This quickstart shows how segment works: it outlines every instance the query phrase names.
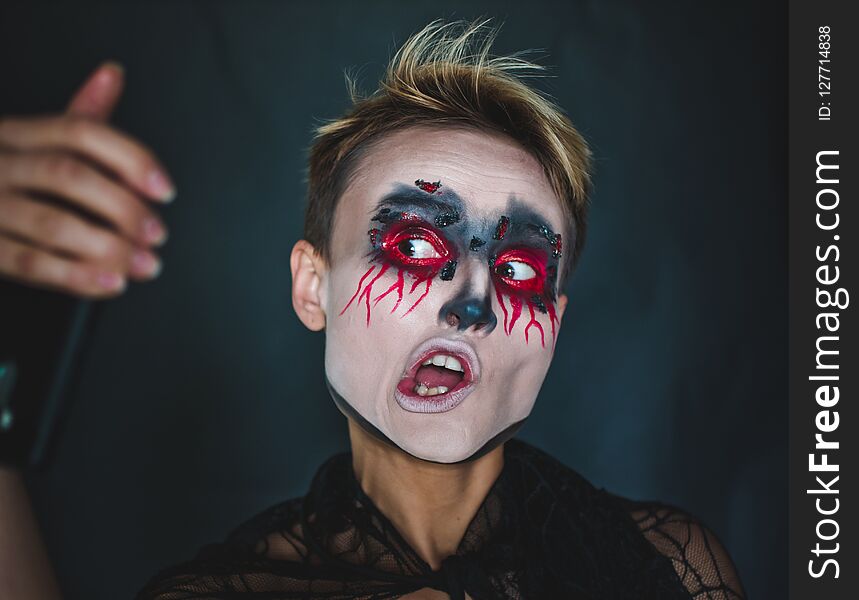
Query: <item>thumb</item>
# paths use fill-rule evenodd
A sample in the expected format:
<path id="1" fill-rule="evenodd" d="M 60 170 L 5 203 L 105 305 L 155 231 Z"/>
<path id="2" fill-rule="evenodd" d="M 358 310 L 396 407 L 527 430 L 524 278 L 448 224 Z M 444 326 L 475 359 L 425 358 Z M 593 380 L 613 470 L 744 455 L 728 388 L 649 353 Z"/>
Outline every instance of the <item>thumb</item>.
<path id="1" fill-rule="evenodd" d="M 124 69 L 118 62 L 108 61 L 98 67 L 75 93 L 66 110 L 67 114 L 88 117 L 105 121 L 109 119 L 121 95 L 124 85 Z"/>

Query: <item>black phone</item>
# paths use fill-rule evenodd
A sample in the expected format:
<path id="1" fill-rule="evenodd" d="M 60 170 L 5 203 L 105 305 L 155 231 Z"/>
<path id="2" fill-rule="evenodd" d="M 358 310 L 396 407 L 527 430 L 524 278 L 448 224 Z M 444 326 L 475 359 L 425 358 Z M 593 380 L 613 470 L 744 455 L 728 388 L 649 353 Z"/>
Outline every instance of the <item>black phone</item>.
<path id="1" fill-rule="evenodd" d="M 26 469 L 46 470 L 70 405 L 81 353 L 94 322 L 97 305 L 92 302 L 74 298 L 68 295 L 29 287 L 0 279 L 0 463 Z"/>

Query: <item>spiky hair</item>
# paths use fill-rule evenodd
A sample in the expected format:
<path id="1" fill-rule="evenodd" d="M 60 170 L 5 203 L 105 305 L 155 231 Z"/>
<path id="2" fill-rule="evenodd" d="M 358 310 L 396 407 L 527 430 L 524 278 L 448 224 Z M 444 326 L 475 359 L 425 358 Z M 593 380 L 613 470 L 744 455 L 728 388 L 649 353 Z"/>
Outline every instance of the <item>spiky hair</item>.
<path id="1" fill-rule="evenodd" d="M 372 142 L 390 132 L 417 125 L 469 127 L 503 133 L 516 141 L 540 163 L 557 197 L 568 224 L 567 239 L 572 240 L 562 270 L 562 278 L 577 261 L 584 243 L 590 184 L 591 153 L 584 139 L 559 107 L 547 97 L 525 83 L 524 78 L 544 75 L 544 68 L 524 58 L 524 52 L 508 56 L 491 56 L 490 51 L 498 31 L 488 20 L 470 22 L 433 22 L 409 38 L 394 55 L 377 90 L 367 97 L 360 94 L 353 78 L 347 75 L 347 84 L 354 104 L 343 116 L 318 127 L 309 155 L 308 198 L 304 235 L 326 261 L 330 259 L 330 240 L 335 210 L 358 156 Z"/>

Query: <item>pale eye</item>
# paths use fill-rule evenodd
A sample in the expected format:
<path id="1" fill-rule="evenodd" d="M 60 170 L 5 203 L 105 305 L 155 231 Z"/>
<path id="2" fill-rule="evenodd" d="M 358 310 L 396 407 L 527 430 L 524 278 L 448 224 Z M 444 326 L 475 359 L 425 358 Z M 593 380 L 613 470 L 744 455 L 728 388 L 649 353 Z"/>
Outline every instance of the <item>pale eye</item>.
<path id="1" fill-rule="evenodd" d="M 536 272 L 531 266 L 526 263 L 519 261 L 508 261 L 501 264 L 496 267 L 496 273 L 505 278 L 518 281 L 528 280 L 536 277 Z"/>
<path id="2" fill-rule="evenodd" d="M 426 240 L 417 238 L 403 240 L 398 244 L 398 248 L 401 253 L 407 257 L 416 259 L 439 258 L 440 254 L 436 250 L 432 243 Z"/>

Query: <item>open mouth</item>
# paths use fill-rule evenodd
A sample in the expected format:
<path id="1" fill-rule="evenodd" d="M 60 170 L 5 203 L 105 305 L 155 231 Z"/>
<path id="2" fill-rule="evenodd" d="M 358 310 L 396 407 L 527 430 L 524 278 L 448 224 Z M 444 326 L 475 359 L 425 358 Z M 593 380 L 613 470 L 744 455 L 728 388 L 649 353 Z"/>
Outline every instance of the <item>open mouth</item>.
<path id="1" fill-rule="evenodd" d="M 438 339 L 429 341 L 421 345 L 413 356 L 417 357 L 412 362 L 397 385 L 395 398 L 403 409 L 413 412 L 442 412 L 450 410 L 462 402 L 474 388 L 479 370 L 476 354 L 467 343 Z"/>

